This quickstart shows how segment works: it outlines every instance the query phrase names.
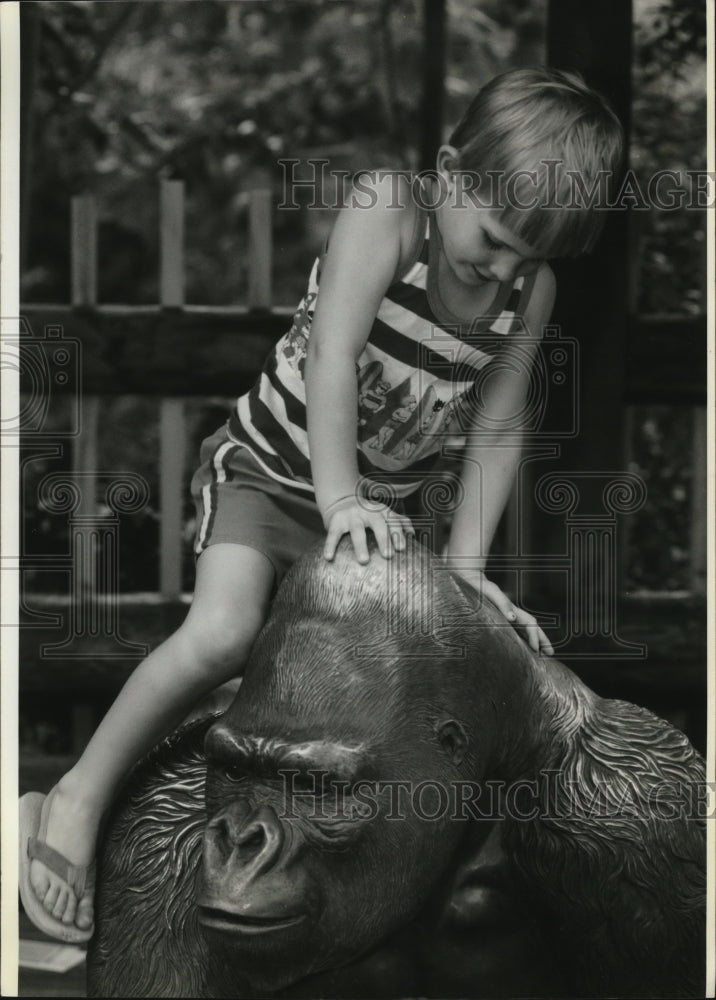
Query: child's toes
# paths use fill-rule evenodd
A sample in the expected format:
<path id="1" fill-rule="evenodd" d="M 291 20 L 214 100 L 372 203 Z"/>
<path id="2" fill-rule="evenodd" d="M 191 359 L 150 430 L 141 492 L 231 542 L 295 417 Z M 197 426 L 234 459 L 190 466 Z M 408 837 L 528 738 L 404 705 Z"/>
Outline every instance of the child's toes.
<path id="1" fill-rule="evenodd" d="M 84 895 L 77 906 L 74 921 L 77 927 L 81 929 L 87 929 L 92 926 L 94 916 L 93 905 L 93 901 L 91 895 Z"/>
<path id="2" fill-rule="evenodd" d="M 59 883 L 55 882 L 54 880 L 50 880 L 49 886 L 42 900 L 43 905 L 46 911 L 50 913 L 53 913 L 56 902 L 57 902 L 61 887 Z"/>
<path id="3" fill-rule="evenodd" d="M 33 861 L 30 868 L 30 883 L 34 893 L 38 900 L 43 901 L 52 883 L 45 866 L 37 862 Z"/>
<path id="4" fill-rule="evenodd" d="M 69 892 L 69 897 L 63 914 L 60 918 L 64 924 L 74 924 L 77 908 L 77 900 L 74 892 Z"/>
<path id="5" fill-rule="evenodd" d="M 55 904 L 51 912 L 53 917 L 58 920 L 62 919 L 66 910 L 70 894 L 68 887 L 60 887 Z"/>

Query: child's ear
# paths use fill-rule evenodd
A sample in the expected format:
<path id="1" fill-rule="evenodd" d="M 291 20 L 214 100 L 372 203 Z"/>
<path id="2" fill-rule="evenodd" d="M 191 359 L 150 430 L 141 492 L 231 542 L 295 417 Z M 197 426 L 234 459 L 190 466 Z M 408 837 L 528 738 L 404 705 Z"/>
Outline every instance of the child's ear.
<path id="1" fill-rule="evenodd" d="M 452 172 L 458 169 L 459 161 L 459 155 L 457 149 L 450 145 L 445 144 L 440 147 L 437 155 L 436 166 L 438 173 L 442 174 L 449 183 Z"/>

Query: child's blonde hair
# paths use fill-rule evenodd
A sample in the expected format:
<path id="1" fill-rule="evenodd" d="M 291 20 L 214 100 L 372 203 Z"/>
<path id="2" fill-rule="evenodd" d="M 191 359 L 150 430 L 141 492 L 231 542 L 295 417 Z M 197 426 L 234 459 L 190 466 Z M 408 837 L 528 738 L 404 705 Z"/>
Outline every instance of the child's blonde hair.
<path id="1" fill-rule="evenodd" d="M 602 227 L 610 182 L 622 159 L 624 138 L 621 124 L 609 105 L 576 74 L 550 69 L 520 69 L 497 76 L 480 90 L 454 130 L 449 142 L 459 151 L 457 170 L 477 175 L 475 185 L 481 202 L 488 191 L 488 204 L 502 209 L 501 223 L 544 256 L 573 256 L 591 249 Z"/>

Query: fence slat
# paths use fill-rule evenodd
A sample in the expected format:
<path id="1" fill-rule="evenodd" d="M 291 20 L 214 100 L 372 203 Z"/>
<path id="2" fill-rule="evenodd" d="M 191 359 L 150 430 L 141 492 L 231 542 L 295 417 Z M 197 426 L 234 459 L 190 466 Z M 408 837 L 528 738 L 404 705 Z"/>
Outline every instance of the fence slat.
<path id="1" fill-rule="evenodd" d="M 181 593 L 182 561 L 183 498 L 186 440 L 186 426 L 184 401 L 176 398 L 162 398 L 160 406 L 160 466 L 159 470 L 160 492 L 160 592 L 164 598 L 175 598 Z M 184 305 L 184 183 L 176 180 L 162 180 L 160 187 L 160 304 L 164 307 L 180 307 Z"/>
<path id="2" fill-rule="evenodd" d="M 90 195 L 74 196 L 71 201 L 71 301 L 74 306 L 85 305 L 95 305 L 97 301 L 97 228 L 96 205 L 94 197 Z"/>
<path id="3" fill-rule="evenodd" d="M 70 257 L 71 261 L 71 306 L 95 306 L 97 302 L 97 216 L 95 199 L 92 195 L 73 196 L 71 203 Z M 96 477 L 99 470 L 99 421 L 100 399 L 96 394 L 82 395 L 80 402 L 81 421 L 78 434 L 72 443 L 72 468 L 80 488 L 82 515 L 95 518 L 98 510 Z M 87 702 L 79 701 L 73 705 L 71 726 L 73 752 L 79 755 L 88 742 L 92 727 L 92 708 Z M 76 576 L 75 586 L 90 597 L 94 577 L 93 568 L 81 559 L 74 564 L 72 571 Z"/>
<path id="4" fill-rule="evenodd" d="M 160 304 L 167 307 L 179 307 L 184 305 L 184 183 L 179 180 L 162 180 L 160 184 Z"/>
<path id="5" fill-rule="evenodd" d="M 249 192 L 249 239 L 248 262 L 248 292 L 247 303 L 249 308 L 269 309 L 271 305 L 272 233 L 272 194 L 271 190 L 257 189 Z"/>
<path id="6" fill-rule="evenodd" d="M 74 196 L 71 201 L 71 300 L 73 306 L 94 306 L 97 301 L 97 218 L 95 198 L 90 195 Z M 72 470 L 82 476 L 84 486 L 82 490 L 82 513 L 96 517 L 97 509 L 96 487 L 92 480 L 98 470 L 99 396 L 91 394 L 84 395 L 80 401 L 81 422 L 78 435 L 72 442 Z M 75 572 L 82 572 L 81 567 L 75 567 Z"/>

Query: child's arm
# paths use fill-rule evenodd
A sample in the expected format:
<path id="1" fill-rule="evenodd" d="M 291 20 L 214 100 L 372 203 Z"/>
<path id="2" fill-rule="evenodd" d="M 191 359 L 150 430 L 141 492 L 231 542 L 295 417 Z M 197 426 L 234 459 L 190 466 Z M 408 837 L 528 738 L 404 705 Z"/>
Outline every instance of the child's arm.
<path id="1" fill-rule="evenodd" d="M 468 440 L 461 477 L 466 497 L 455 513 L 448 548 L 448 555 L 470 556 L 470 569 L 458 569 L 462 576 L 493 601 L 509 620 L 525 629 L 529 643 L 535 651 L 553 652 L 549 641 L 532 616 L 514 605 L 497 585 L 486 579 L 483 572 L 496 528 L 509 496 L 521 455 L 521 428 L 512 424 L 503 432 L 491 432 L 483 428 L 499 425 L 498 420 L 509 425 L 509 416 L 520 412 L 529 385 L 530 369 L 545 325 L 551 314 L 555 293 L 554 275 L 546 263 L 538 271 L 534 290 L 524 320 L 529 333 L 519 338 L 510 364 L 510 343 L 506 346 L 505 363 L 495 375 L 488 375 L 487 392 L 481 412 L 476 418 L 472 443 Z"/>
<path id="2" fill-rule="evenodd" d="M 383 295 L 394 278 L 411 235 L 415 209 L 407 185 L 401 188 L 400 207 L 396 207 L 394 177 L 377 178 L 372 188 L 376 203 L 368 207 L 350 206 L 342 210 L 333 229 L 320 276 L 320 292 L 307 348 L 306 369 L 307 421 L 311 465 L 317 503 L 328 531 L 324 553 L 330 560 L 342 535 L 349 532 L 358 561 L 365 563 L 369 559 L 365 529 L 372 529 L 384 558 L 392 556 L 394 546 L 403 548 L 405 531 L 413 531 L 409 520 L 393 513 L 382 504 L 359 502 L 358 490 L 360 478 L 356 453 L 358 409 L 356 363 L 365 345 Z M 365 205 L 367 185 L 363 184 L 360 198 Z"/>

